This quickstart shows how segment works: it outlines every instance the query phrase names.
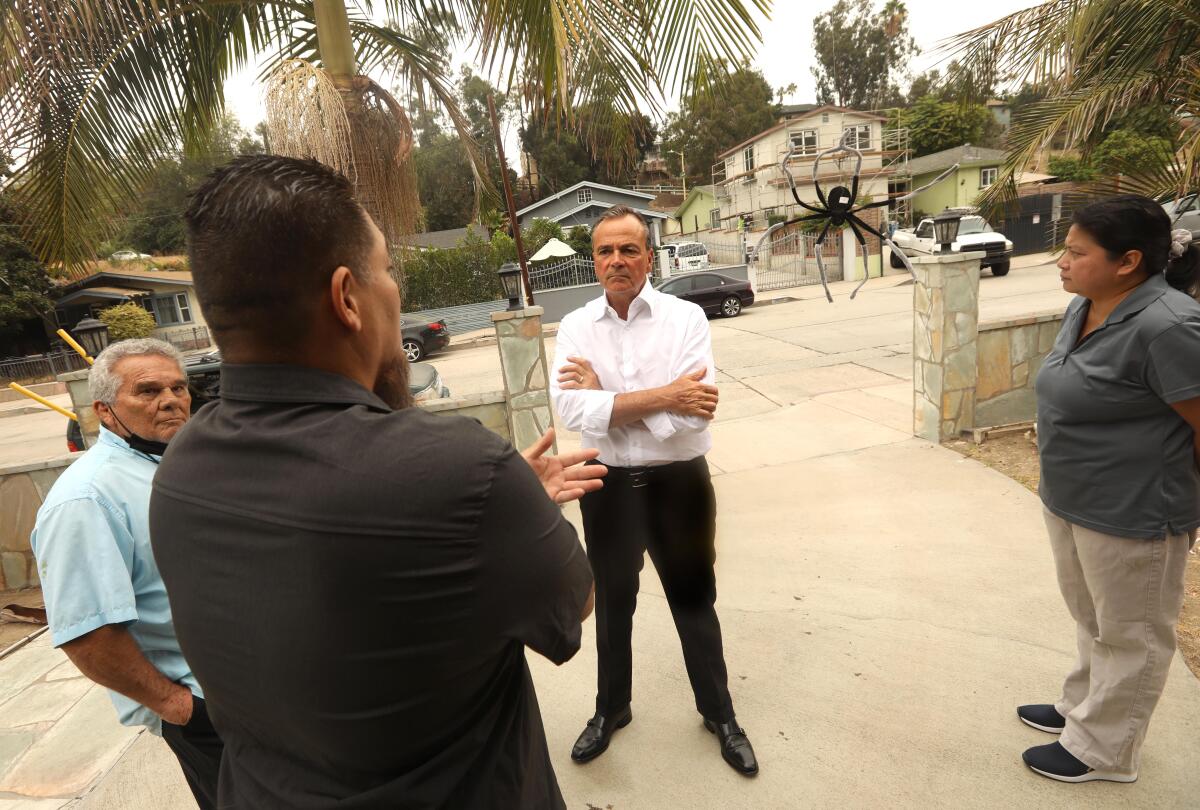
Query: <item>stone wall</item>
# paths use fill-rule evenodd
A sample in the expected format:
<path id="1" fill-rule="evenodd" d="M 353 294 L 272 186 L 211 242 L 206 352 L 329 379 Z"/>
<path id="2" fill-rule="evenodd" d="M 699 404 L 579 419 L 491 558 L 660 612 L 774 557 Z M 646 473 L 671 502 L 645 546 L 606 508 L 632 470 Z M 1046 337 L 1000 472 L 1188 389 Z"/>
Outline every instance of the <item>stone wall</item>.
<path id="1" fill-rule="evenodd" d="M 1036 377 L 1062 326 L 1063 312 L 1054 312 L 980 323 L 978 343 L 978 378 L 976 394 L 975 428 L 985 428 L 1033 420 L 1036 416 L 1036 396 L 1034 388 Z"/>
<path id="2" fill-rule="evenodd" d="M 971 252 L 946 256 L 915 257 L 912 262 L 915 275 L 913 332 L 914 392 L 914 435 L 936 443 L 955 438 L 974 427 L 976 407 L 977 325 L 980 253 Z"/>
<path id="3" fill-rule="evenodd" d="M 485 427 L 511 442 L 512 438 L 510 432 L 505 392 L 493 392 L 469 396 L 434 400 L 418 405 L 427 412 L 461 416 L 476 419 Z"/>
<path id="4" fill-rule="evenodd" d="M 33 587 L 39 584 L 36 565 L 29 542 L 37 512 L 49 491 L 64 469 L 81 454 L 72 454 L 35 463 L 0 468 L 0 573 L 0 590 Z"/>
<path id="5" fill-rule="evenodd" d="M 526 448 L 534 444 L 546 429 L 553 425 L 548 385 L 547 361 L 542 330 L 543 309 L 537 306 L 516 310 L 493 313 L 492 317 L 496 331 L 500 362 L 504 381 L 510 440 L 516 448 Z"/>

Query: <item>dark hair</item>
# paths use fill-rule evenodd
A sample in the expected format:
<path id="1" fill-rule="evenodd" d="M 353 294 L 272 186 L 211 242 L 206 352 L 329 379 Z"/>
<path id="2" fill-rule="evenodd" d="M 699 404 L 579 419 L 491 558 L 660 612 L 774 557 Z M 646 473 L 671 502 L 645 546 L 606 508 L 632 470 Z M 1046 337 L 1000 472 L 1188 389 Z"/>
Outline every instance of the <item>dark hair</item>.
<path id="1" fill-rule="evenodd" d="M 640 224 L 645 234 L 646 244 L 647 248 L 653 248 L 649 226 L 645 218 L 640 212 L 633 208 L 625 205 L 615 205 L 604 211 L 597 219 L 592 228 L 593 233 L 600 224 L 606 221 L 613 220 L 630 216 L 636 219 Z"/>
<path id="2" fill-rule="evenodd" d="M 372 244 L 368 216 L 354 198 L 352 184 L 343 175 L 316 161 L 267 155 L 241 156 L 210 174 L 194 192 L 184 216 L 188 231 L 189 259 L 199 304 L 218 341 L 234 332 L 260 345 L 276 347 L 302 337 L 334 269 L 346 265 L 360 278 L 365 275 L 365 260 Z"/>
<path id="3" fill-rule="evenodd" d="M 1140 251 L 1143 257 L 1141 269 L 1149 275 L 1164 273 L 1167 282 L 1173 287 L 1194 296 L 1200 295 L 1200 245 L 1188 244 L 1180 256 L 1172 258 L 1172 223 L 1162 205 L 1144 196 L 1129 194 L 1107 198 L 1090 204 L 1076 211 L 1072 219 L 1073 224 L 1086 231 L 1114 259 L 1132 250 Z"/>

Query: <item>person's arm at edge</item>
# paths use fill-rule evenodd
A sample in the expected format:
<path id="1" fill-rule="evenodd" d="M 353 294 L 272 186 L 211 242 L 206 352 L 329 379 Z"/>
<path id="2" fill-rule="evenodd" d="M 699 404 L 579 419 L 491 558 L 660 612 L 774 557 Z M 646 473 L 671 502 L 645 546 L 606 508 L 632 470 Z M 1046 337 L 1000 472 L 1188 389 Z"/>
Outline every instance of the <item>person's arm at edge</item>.
<path id="1" fill-rule="evenodd" d="M 192 694 L 189 688 L 170 680 L 151 664 L 126 629 L 118 625 L 105 625 L 59 646 L 85 677 L 96 683 L 121 694 L 145 706 L 168 722 L 177 725 L 184 725 L 190 720 L 192 709 Z"/>

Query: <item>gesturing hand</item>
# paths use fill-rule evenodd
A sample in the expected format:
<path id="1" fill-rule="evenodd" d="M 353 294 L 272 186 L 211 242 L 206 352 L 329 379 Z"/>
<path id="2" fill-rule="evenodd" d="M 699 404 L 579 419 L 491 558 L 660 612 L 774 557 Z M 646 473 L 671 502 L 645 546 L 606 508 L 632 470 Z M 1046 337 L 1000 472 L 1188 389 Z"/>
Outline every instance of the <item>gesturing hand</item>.
<path id="1" fill-rule="evenodd" d="M 563 390 L 585 389 L 590 390 L 602 390 L 598 376 L 589 361 L 582 357 L 568 356 L 569 363 L 559 369 L 558 383 Z"/>
<path id="2" fill-rule="evenodd" d="M 554 428 L 546 431 L 535 444 L 523 451 L 522 455 L 542 483 L 548 497 L 560 504 L 579 499 L 586 493 L 598 490 L 603 486 L 602 477 L 607 474 L 607 468 L 602 465 L 584 465 L 584 462 L 595 459 L 599 453 L 595 448 L 551 456 L 545 455 L 554 442 Z"/>
<path id="3" fill-rule="evenodd" d="M 702 382 L 707 372 L 706 368 L 682 376 L 666 386 L 665 391 L 670 402 L 668 410 L 683 416 L 699 417 L 708 420 L 713 420 L 719 397 L 716 386 Z"/>

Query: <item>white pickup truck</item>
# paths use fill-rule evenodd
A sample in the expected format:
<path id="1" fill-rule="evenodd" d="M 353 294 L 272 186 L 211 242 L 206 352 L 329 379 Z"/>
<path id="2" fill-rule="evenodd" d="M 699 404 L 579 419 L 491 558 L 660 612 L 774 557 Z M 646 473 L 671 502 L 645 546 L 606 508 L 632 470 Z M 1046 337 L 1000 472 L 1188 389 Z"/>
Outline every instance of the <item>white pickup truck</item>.
<path id="1" fill-rule="evenodd" d="M 1003 276 L 1009 273 L 1013 244 L 1002 234 L 995 231 L 984 218 L 974 213 L 962 216 L 957 239 L 951 245 L 951 251 L 981 251 L 987 254 L 981 261 L 981 268 L 990 268 L 993 276 Z M 907 256 L 936 254 L 941 250 L 934 237 L 933 218 L 922 219 L 915 229 L 899 229 L 892 235 L 892 240 Z M 905 267 L 898 257 L 893 255 L 890 260 L 891 267 L 899 269 Z"/>

